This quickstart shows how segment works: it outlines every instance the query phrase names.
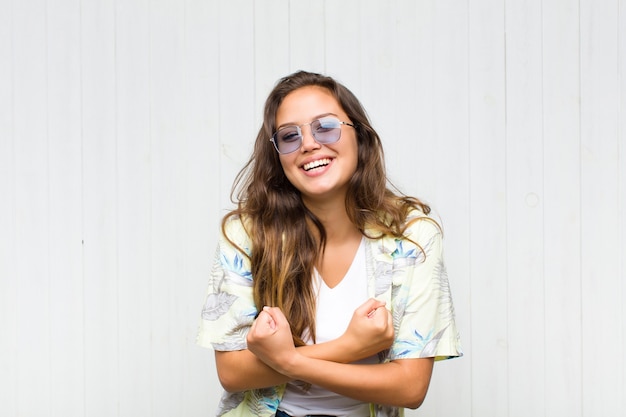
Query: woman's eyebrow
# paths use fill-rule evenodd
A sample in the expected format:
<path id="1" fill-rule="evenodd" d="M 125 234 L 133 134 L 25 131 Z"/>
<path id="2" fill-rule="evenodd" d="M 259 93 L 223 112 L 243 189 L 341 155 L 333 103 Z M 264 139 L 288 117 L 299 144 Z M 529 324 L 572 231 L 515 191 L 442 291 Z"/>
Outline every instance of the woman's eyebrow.
<path id="1" fill-rule="evenodd" d="M 330 112 L 326 112 L 328 113 L 323 113 L 312 118 L 310 122 L 301 124 L 300 125 L 294 122 L 289 122 L 283 123 L 275 128 L 276 131 L 284 127 L 291 126 L 297 126 L 299 127 L 307 124 L 324 117 L 328 116 L 332 116 L 339 117 L 337 114 Z"/>

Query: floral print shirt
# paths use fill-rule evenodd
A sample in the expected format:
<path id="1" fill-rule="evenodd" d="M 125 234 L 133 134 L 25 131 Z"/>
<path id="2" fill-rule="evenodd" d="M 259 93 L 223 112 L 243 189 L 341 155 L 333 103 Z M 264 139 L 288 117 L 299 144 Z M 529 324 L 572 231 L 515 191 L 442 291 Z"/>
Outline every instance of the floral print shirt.
<path id="1" fill-rule="evenodd" d="M 380 356 L 382 362 L 400 359 L 434 357 L 436 361 L 462 355 L 459 335 L 454 320 L 454 309 L 447 276 L 443 260 L 442 236 L 439 227 L 420 211 L 413 211 L 407 221 L 417 217 L 424 217 L 412 223 L 405 232 L 407 239 L 384 237 L 380 239 L 366 239 L 368 296 L 385 301 L 392 314 L 395 333 L 395 339 L 390 349 Z M 208 293 L 204 307 L 197 341 L 199 345 L 219 351 L 243 350 L 247 348 L 246 335 L 257 314 L 257 307 L 253 300 L 253 281 L 249 259 L 221 235 L 209 280 Z M 255 416 L 274 417 L 286 385 L 274 387 L 235 393 L 223 392 L 217 416 Z M 230 219 L 225 230 L 231 240 L 250 254 L 251 242 L 240 220 Z M 372 404 L 370 416 L 391 417 L 404 415 L 402 408 Z"/>

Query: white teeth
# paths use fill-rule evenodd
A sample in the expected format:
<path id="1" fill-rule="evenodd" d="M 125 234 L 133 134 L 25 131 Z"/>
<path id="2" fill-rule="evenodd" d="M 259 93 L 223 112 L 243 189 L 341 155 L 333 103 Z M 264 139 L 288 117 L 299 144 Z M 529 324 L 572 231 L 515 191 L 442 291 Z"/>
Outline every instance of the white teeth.
<path id="1" fill-rule="evenodd" d="M 327 158 L 326 159 L 322 159 L 318 160 L 308 163 L 303 166 L 304 170 L 308 171 L 312 169 L 330 164 L 331 160 Z"/>

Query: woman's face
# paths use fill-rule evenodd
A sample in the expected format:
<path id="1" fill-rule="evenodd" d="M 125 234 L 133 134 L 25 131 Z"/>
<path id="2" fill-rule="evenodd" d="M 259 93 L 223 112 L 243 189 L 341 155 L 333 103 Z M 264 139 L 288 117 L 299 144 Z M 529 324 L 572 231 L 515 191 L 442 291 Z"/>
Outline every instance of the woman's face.
<path id="1" fill-rule="evenodd" d="M 300 148 L 292 153 L 280 155 L 280 161 L 285 174 L 290 182 L 300 191 L 305 202 L 321 202 L 337 198 L 344 202 L 347 190 L 347 186 L 356 169 L 358 160 L 358 146 L 355 129 L 347 125 L 341 125 L 341 137 L 337 142 L 329 144 L 320 144 L 314 140 L 309 123 L 324 116 L 331 116 L 348 123 L 352 123 L 338 102 L 327 89 L 316 86 L 306 86 L 293 91 L 286 96 L 279 107 L 276 114 L 276 130 L 288 125 L 301 126 L 302 138 L 302 143 Z"/>

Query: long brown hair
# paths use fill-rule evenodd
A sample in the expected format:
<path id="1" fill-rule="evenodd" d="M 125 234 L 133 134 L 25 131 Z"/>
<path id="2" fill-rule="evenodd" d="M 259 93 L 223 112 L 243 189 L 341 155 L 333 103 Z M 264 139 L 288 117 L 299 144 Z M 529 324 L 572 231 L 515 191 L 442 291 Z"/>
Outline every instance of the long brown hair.
<path id="1" fill-rule="evenodd" d="M 289 182 L 284 173 L 277 153 L 269 140 L 275 129 L 276 113 L 283 100 L 289 93 L 306 86 L 317 86 L 327 89 L 339 103 L 355 127 L 358 141 L 358 161 L 356 171 L 351 179 L 345 203 L 350 220 L 366 237 L 375 239 L 385 236 L 402 237 L 406 227 L 406 219 L 409 212 L 416 207 L 428 215 L 430 208 L 416 198 L 403 195 L 390 185 L 386 175 L 383 150 L 379 136 L 372 127 L 363 106 L 350 90 L 330 77 L 308 72 L 300 71 L 280 79 L 265 102 L 263 124 L 257 136 L 252 155 L 235 179 L 230 199 L 237 203 L 237 208 L 225 216 L 222 223 L 223 232 L 228 220 L 235 216 L 240 217 L 252 241 L 251 262 L 255 303 L 260 310 L 264 305 L 280 307 L 288 319 L 296 345 L 304 345 L 303 336 L 308 334 L 315 341 L 315 315 L 316 297 L 311 283 L 314 266 L 325 246 L 326 234 L 323 225 L 304 205 L 299 191 Z M 320 240 L 316 240 L 309 229 L 307 219 L 316 227 Z"/>

